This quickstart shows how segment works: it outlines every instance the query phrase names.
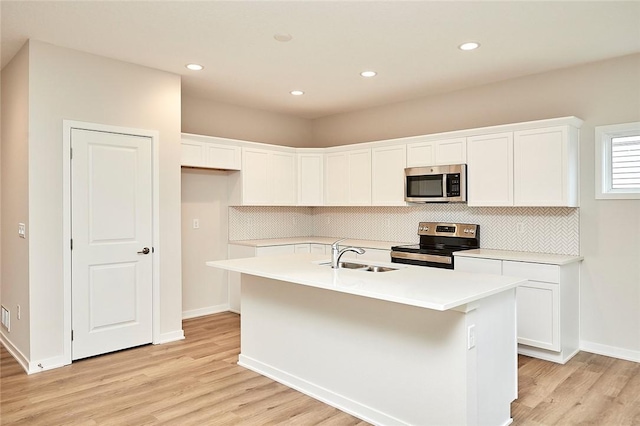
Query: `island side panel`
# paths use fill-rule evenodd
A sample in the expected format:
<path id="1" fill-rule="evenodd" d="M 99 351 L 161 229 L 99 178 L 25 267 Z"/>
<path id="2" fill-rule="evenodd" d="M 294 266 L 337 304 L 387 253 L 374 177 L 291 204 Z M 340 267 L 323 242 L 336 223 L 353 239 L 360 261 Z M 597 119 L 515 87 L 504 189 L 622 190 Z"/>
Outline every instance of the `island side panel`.
<path id="1" fill-rule="evenodd" d="M 510 403 L 517 398 L 517 341 L 516 318 L 516 289 L 511 289 L 481 300 L 474 312 L 467 317 L 469 324 L 476 324 L 476 339 L 477 355 L 476 359 L 477 377 L 477 390 L 478 424 L 504 425 L 511 424 Z"/>
<path id="2" fill-rule="evenodd" d="M 375 424 L 453 425 L 474 424 L 477 420 L 477 412 L 469 413 L 469 407 L 477 407 L 477 403 L 469 400 L 477 398 L 476 371 L 469 371 L 469 365 L 473 370 L 476 349 L 467 350 L 467 314 L 454 311 L 437 311 L 320 289 L 242 274 L 242 297 L 243 303 L 240 364 L 259 372 Z"/>

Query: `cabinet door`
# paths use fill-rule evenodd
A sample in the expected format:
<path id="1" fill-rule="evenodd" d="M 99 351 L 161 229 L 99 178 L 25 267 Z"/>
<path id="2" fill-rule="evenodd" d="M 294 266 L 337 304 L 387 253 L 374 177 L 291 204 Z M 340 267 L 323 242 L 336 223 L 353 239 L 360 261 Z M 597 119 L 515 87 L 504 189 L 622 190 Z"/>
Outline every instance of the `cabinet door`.
<path id="1" fill-rule="evenodd" d="M 250 148 L 245 148 L 242 155 L 243 159 L 242 183 L 243 188 L 242 195 L 242 205 L 266 205 L 271 204 L 270 196 L 271 192 L 269 183 L 269 175 L 268 166 L 269 156 L 268 151 Z"/>
<path id="2" fill-rule="evenodd" d="M 329 246 L 323 244 L 319 244 L 313 243 L 311 244 L 310 245 L 310 252 L 313 254 L 330 254 L 330 251 Z"/>
<path id="3" fill-rule="evenodd" d="M 269 154 L 267 190 L 271 194 L 269 204 L 283 206 L 296 205 L 296 157 L 294 153 L 278 152 L 272 152 Z"/>
<path id="4" fill-rule="evenodd" d="M 423 142 L 408 144 L 407 147 L 407 152 L 406 167 L 418 167 L 434 165 L 436 164 L 435 155 L 435 141 L 430 141 L 428 142 Z"/>
<path id="5" fill-rule="evenodd" d="M 215 144 L 211 143 L 204 143 L 205 155 L 205 160 L 206 167 L 210 168 L 228 170 L 241 170 L 241 148 L 236 146 Z"/>
<path id="6" fill-rule="evenodd" d="M 527 284 L 519 286 L 517 290 L 517 327 L 518 343 L 554 351 L 560 351 L 560 343 L 559 286 L 556 284 L 533 281 L 529 281 Z"/>
<path id="7" fill-rule="evenodd" d="M 467 172 L 468 206 L 513 206 L 513 132 L 504 133 L 471 137 L 467 139 Z"/>
<path id="8" fill-rule="evenodd" d="M 323 154 L 298 154 L 298 196 L 297 201 L 300 206 L 323 206 L 323 180 L 324 158 Z"/>
<path id="9" fill-rule="evenodd" d="M 453 138 L 455 139 L 440 140 L 435 142 L 435 157 L 437 165 L 443 165 L 462 164 L 466 163 L 466 138 Z"/>
<path id="10" fill-rule="evenodd" d="M 330 153 L 325 155 L 325 195 L 324 199 L 326 205 L 348 205 L 348 193 L 349 189 L 348 182 L 348 158 L 346 153 L 342 152 L 338 153 Z"/>
<path id="11" fill-rule="evenodd" d="M 205 167 L 205 158 L 204 143 L 190 140 L 182 139 L 181 144 L 181 166 L 201 167 Z"/>
<path id="12" fill-rule="evenodd" d="M 454 259 L 454 269 L 457 271 L 477 273 L 482 273 L 500 275 L 502 274 L 502 260 L 465 257 L 455 256 Z"/>
<path id="13" fill-rule="evenodd" d="M 404 170 L 406 163 L 406 145 L 399 145 L 372 149 L 372 205 L 379 206 L 402 206 L 406 205 L 404 198 Z"/>
<path id="14" fill-rule="evenodd" d="M 348 151 L 348 187 L 349 205 L 371 205 L 371 189 L 372 184 L 371 177 L 371 149 L 364 149 L 362 150 Z"/>
<path id="15" fill-rule="evenodd" d="M 568 136 L 569 138 L 569 129 L 567 125 L 556 127 L 514 132 L 514 204 L 518 206 L 577 206 L 577 196 L 569 197 L 570 188 L 577 188 L 577 185 L 569 185 L 570 169 Z"/>

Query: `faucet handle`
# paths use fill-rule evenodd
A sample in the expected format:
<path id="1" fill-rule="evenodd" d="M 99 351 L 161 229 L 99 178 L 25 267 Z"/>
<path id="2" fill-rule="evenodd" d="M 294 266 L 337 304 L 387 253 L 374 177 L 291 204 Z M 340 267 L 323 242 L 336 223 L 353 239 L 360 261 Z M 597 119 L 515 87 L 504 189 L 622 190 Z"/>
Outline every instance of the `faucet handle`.
<path id="1" fill-rule="evenodd" d="M 332 246 L 332 249 L 336 249 L 338 248 L 338 244 L 341 242 L 346 240 L 348 238 L 343 238 L 333 242 L 331 246 Z"/>

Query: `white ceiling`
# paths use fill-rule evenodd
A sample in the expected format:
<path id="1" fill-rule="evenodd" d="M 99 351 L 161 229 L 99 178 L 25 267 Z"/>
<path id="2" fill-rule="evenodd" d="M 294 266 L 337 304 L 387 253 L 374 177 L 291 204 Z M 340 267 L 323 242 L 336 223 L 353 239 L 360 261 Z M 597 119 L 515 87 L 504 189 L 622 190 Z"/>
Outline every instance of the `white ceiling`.
<path id="1" fill-rule="evenodd" d="M 167 71 L 181 75 L 185 94 L 233 104 L 278 112 L 306 118 L 313 118 L 416 98 L 623 55 L 640 52 L 640 1 L 615 2 L 459 1 L 103 1 L 5 1 L 1 1 L 1 63 L 3 67 L 29 38 Z M 469 39 L 480 42 L 481 49 L 464 53 L 456 47 Z M 185 70 L 184 65 L 191 62 L 203 63 L 205 71 L 196 72 Z M 272 36 L 281 32 L 292 34 L 293 39 L 285 43 L 276 41 Z M 377 70 L 378 76 L 367 80 L 359 76 L 360 71 Z M 295 97 L 288 93 L 296 88 L 305 91 L 305 96 Z"/>

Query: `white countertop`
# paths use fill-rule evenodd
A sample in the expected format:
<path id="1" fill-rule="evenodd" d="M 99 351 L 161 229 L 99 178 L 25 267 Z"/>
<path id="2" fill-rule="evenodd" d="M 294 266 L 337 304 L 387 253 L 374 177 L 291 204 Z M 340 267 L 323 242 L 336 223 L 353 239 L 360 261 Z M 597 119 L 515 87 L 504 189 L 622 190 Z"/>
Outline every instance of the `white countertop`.
<path id="1" fill-rule="evenodd" d="M 369 272 L 360 270 L 340 269 L 333 269 L 328 265 L 319 265 L 330 260 L 326 255 L 297 254 L 291 255 L 257 257 L 206 262 L 207 266 L 288 282 L 403 304 L 441 311 L 449 310 L 515 287 L 527 281 L 525 279 L 503 276 L 469 273 L 450 270 L 381 262 L 370 262 L 379 265 L 385 265 L 400 269 L 387 272 Z"/>
<path id="2" fill-rule="evenodd" d="M 582 261 L 584 257 L 578 256 L 538 253 L 487 249 L 474 249 L 455 252 L 453 256 L 462 257 L 469 257 L 490 259 L 516 261 L 525 262 L 546 264 L 561 265 Z"/>
<path id="3" fill-rule="evenodd" d="M 230 240 L 228 244 L 243 245 L 245 246 L 260 247 L 285 245 L 298 244 L 307 244 L 305 243 L 330 245 L 341 238 L 337 237 L 325 237 L 309 236 L 307 237 L 298 237 L 278 238 L 266 239 L 244 240 Z M 378 241 L 372 240 L 347 239 L 340 243 L 340 246 L 352 246 L 373 249 L 391 250 L 391 246 L 415 244 L 417 243 Z"/>

